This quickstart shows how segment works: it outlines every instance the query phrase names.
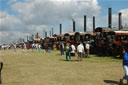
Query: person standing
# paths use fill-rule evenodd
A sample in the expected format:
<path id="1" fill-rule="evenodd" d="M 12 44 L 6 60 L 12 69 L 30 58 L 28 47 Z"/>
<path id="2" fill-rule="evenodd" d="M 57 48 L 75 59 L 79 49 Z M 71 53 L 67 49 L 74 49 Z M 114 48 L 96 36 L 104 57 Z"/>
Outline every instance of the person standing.
<path id="1" fill-rule="evenodd" d="M 35 46 L 34 42 L 32 45 L 32 49 L 34 53 Z"/>
<path id="2" fill-rule="evenodd" d="M 69 60 L 69 44 L 67 42 L 65 49 L 66 56 L 66 60 Z"/>
<path id="3" fill-rule="evenodd" d="M 65 55 L 64 54 L 64 44 L 63 41 L 60 45 L 60 48 L 61 56 Z"/>
<path id="4" fill-rule="evenodd" d="M 90 42 L 86 43 L 86 48 L 87 54 L 87 58 L 89 58 L 89 53 L 90 47 L 89 43 Z"/>
<path id="5" fill-rule="evenodd" d="M 14 46 L 14 52 L 16 52 L 16 44 L 14 44 L 13 48 Z"/>
<path id="6" fill-rule="evenodd" d="M 3 66 L 3 61 L 2 63 L 0 59 L 0 84 L 2 84 L 2 80 L 1 73 Z M 0 56 L 0 58 L 1 58 L 1 57 Z"/>
<path id="7" fill-rule="evenodd" d="M 124 75 L 122 79 L 120 79 L 120 85 L 123 85 L 123 81 L 124 79 L 127 80 L 127 84 L 125 85 L 128 85 L 128 43 L 125 47 L 125 51 L 123 61 L 123 63 Z"/>
<path id="8" fill-rule="evenodd" d="M 39 47 L 39 53 L 41 50 L 41 45 L 39 43 L 38 49 Z"/>
<path id="9" fill-rule="evenodd" d="M 84 48 L 81 42 L 77 47 L 78 59 L 78 61 L 82 61 L 82 57 L 84 52 Z"/>
<path id="10" fill-rule="evenodd" d="M 36 44 L 36 49 L 38 52 L 38 46 L 39 46 L 37 42 Z"/>
<path id="11" fill-rule="evenodd" d="M 26 47 L 28 51 L 30 47 L 28 42 L 26 46 Z"/>
<path id="12" fill-rule="evenodd" d="M 26 50 L 26 44 L 24 42 L 23 48 L 23 52 L 27 51 Z"/>
<path id="13" fill-rule="evenodd" d="M 86 44 L 85 40 L 83 43 L 84 49 L 84 57 L 87 57 L 86 45 Z"/>
<path id="14" fill-rule="evenodd" d="M 75 54 L 75 50 L 76 50 L 75 46 L 71 43 L 70 50 L 71 48 L 70 53 L 70 54 L 71 60 L 73 56 L 74 58 Z"/>

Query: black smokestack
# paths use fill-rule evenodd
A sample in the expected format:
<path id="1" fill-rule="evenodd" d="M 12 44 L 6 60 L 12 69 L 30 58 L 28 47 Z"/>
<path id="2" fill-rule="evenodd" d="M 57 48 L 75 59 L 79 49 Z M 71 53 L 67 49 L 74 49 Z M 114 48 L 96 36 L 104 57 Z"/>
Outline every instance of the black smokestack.
<path id="1" fill-rule="evenodd" d="M 50 30 L 50 38 L 52 34 Z"/>
<path id="2" fill-rule="evenodd" d="M 53 28 L 52 27 L 52 37 L 54 33 Z"/>
<path id="3" fill-rule="evenodd" d="M 31 40 L 33 41 L 34 39 L 34 35 L 32 34 Z"/>
<path id="4" fill-rule="evenodd" d="M 60 24 L 60 34 L 62 34 L 62 24 Z"/>
<path id="5" fill-rule="evenodd" d="M 95 30 L 95 16 L 93 16 L 93 33 Z"/>
<path id="6" fill-rule="evenodd" d="M 108 28 L 112 28 L 112 8 L 109 8 L 108 13 Z"/>
<path id="7" fill-rule="evenodd" d="M 84 15 L 84 32 L 86 32 L 86 15 Z"/>
<path id="8" fill-rule="evenodd" d="M 122 20 L 121 11 L 119 14 L 119 30 L 123 29 L 122 28 Z"/>
<path id="9" fill-rule="evenodd" d="M 28 35 L 27 37 L 27 43 L 28 41 Z"/>
<path id="10" fill-rule="evenodd" d="M 24 37 L 22 41 L 25 42 Z"/>
<path id="11" fill-rule="evenodd" d="M 45 33 L 45 39 L 47 36 L 47 30 Z"/>
<path id="12" fill-rule="evenodd" d="M 75 21 L 73 20 L 72 19 L 73 23 L 73 32 L 75 32 Z"/>

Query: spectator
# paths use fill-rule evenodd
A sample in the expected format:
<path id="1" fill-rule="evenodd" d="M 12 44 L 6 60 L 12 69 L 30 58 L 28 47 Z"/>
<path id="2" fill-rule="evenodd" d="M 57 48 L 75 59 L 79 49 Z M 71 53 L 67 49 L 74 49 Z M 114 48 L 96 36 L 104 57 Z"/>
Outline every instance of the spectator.
<path id="1" fill-rule="evenodd" d="M 16 52 L 16 44 L 14 44 L 13 48 L 14 46 L 14 52 Z"/>
<path id="2" fill-rule="evenodd" d="M 35 46 L 34 42 L 32 45 L 32 49 L 34 53 Z"/>
<path id="3" fill-rule="evenodd" d="M 40 53 L 41 50 L 41 46 L 40 43 L 38 47 Z"/>
<path id="4" fill-rule="evenodd" d="M 38 43 L 36 43 L 36 46 L 35 44 L 36 47 L 37 52 L 38 50 Z"/>
<path id="5" fill-rule="evenodd" d="M 80 43 L 77 48 L 78 57 L 78 61 L 82 61 L 82 57 L 84 52 L 84 48 L 82 44 L 83 43 Z"/>
<path id="6" fill-rule="evenodd" d="M 66 56 L 66 60 L 69 60 L 69 44 L 67 43 L 65 48 Z"/>
<path id="7" fill-rule="evenodd" d="M 26 50 L 26 44 L 24 42 L 23 47 L 23 52 L 27 51 Z"/>
<path id="8" fill-rule="evenodd" d="M 90 46 L 88 41 L 86 44 L 86 45 L 87 57 L 88 58 L 89 58 L 89 54 Z"/>
<path id="9" fill-rule="evenodd" d="M 60 45 L 60 48 L 61 56 L 64 55 L 64 45 L 63 41 Z"/>
<path id="10" fill-rule="evenodd" d="M 75 46 L 71 43 L 70 50 L 70 56 L 72 60 L 72 57 L 76 56 L 75 55 L 75 50 L 76 50 Z"/>
<path id="11" fill-rule="evenodd" d="M 29 50 L 30 46 L 29 47 L 29 42 L 26 46 L 27 50 Z"/>
<path id="12" fill-rule="evenodd" d="M 47 52 L 51 52 L 52 48 L 51 50 L 51 43 L 49 43 L 48 46 Z"/>
<path id="13" fill-rule="evenodd" d="M 120 79 L 120 85 L 123 85 L 123 81 L 124 79 L 127 80 L 127 84 L 125 85 L 128 85 L 128 43 L 125 47 L 125 51 L 123 61 L 124 74 L 124 75 L 122 79 Z"/>

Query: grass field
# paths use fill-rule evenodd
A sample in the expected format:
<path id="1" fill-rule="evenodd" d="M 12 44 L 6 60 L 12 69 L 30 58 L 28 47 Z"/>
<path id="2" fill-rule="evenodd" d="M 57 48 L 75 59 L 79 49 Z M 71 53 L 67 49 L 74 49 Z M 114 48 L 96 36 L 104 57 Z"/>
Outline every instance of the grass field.
<path id="1" fill-rule="evenodd" d="M 90 55 L 91 58 L 83 58 L 83 60 L 84 61 L 80 62 L 74 60 L 77 60 L 77 57 L 73 57 L 74 61 L 70 61 L 65 61 L 65 54 L 64 56 L 60 56 L 60 52 L 58 51 L 53 51 L 50 53 L 38 52 L 34 52 L 34 53 L 30 50 L 24 53 L 23 54 L 22 50 L 17 50 L 19 51 L 15 52 L 12 50 L 8 50 L 4 51 L 0 51 L 0 56 L 4 64 L 4 67 L 2 71 L 2 76 L 3 84 L 1 85 L 117 85 L 119 84 L 119 80 L 123 75 L 122 60 L 120 59 L 115 59 L 111 57 L 98 57 L 94 55 Z"/>

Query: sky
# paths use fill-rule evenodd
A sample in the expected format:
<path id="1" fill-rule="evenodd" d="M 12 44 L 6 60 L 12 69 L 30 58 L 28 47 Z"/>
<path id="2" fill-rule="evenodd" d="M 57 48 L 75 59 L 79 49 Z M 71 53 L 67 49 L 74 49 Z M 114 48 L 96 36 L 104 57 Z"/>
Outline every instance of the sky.
<path id="1" fill-rule="evenodd" d="M 122 22 L 123 26 L 127 26 L 128 24 L 128 0 L 0 0 L 0 44 L 7 44 L 11 43 L 16 42 L 21 38 L 27 39 L 27 36 L 35 35 L 38 32 L 41 38 L 43 37 L 43 32 L 46 31 L 48 32 L 48 37 L 49 35 L 52 27 L 54 29 L 54 33 L 57 34 L 59 34 L 59 24 L 62 24 L 62 32 L 63 34 L 67 32 L 72 32 L 72 20 L 75 20 L 76 24 L 76 31 L 81 32 L 83 32 L 84 22 L 84 15 L 88 16 L 87 17 L 87 31 L 92 31 L 93 28 L 92 23 L 92 17 L 95 16 L 96 18 L 96 27 L 107 27 L 108 25 L 108 8 L 112 8 L 112 27 L 114 27 L 118 28 L 118 13 L 121 12 L 122 14 Z"/>

